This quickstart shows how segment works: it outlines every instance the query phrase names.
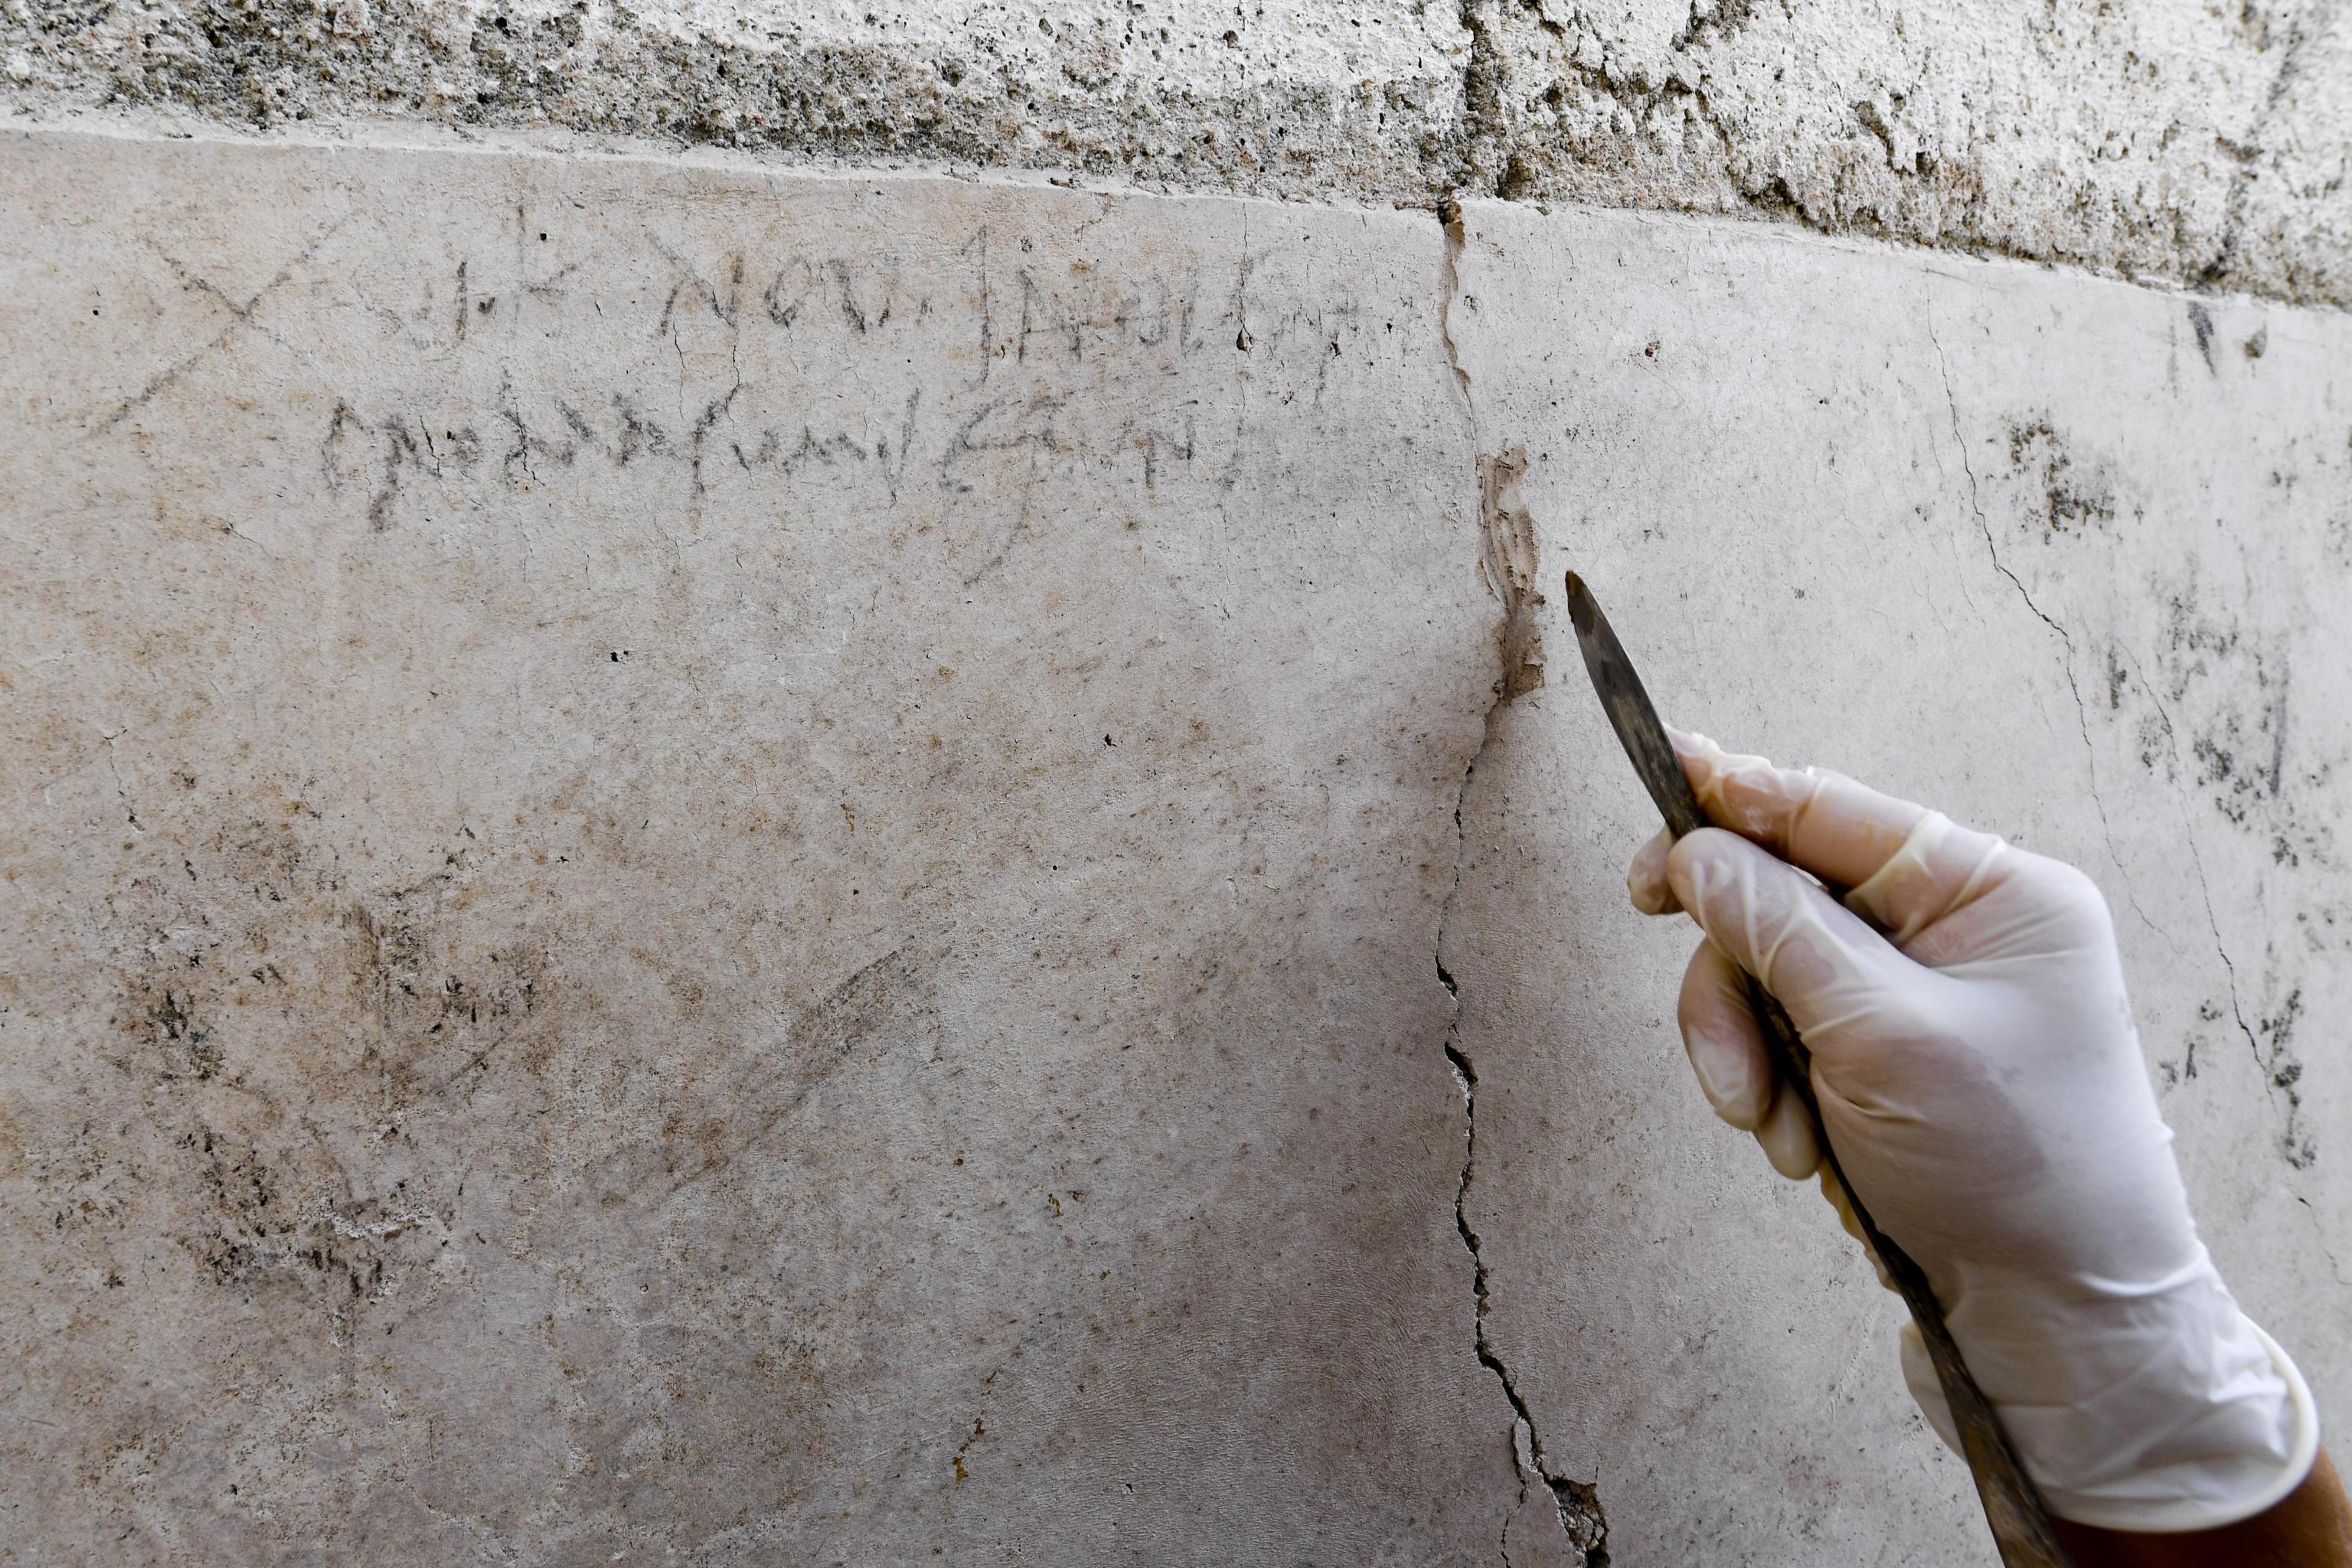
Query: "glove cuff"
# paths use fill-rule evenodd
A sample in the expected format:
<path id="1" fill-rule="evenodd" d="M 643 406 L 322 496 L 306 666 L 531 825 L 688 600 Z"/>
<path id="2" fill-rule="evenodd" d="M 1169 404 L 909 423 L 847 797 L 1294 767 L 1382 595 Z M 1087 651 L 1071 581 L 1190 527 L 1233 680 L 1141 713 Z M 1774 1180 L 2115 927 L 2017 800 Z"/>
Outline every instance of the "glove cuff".
<path id="1" fill-rule="evenodd" d="M 2265 1414 L 2259 1392 L 2237 1394 L 2240 1408 L 2209 1424 L 2210 1433 L 2192 1427 L 2149 1457 L 2163 1458 L 2097 1489 L 2071 1492 L 2053 1490 L 2046 1497 L 2053 1512 L 2076 1522 L 2118 1531 L 2151 1533 L 2170 1533 L 2217 1528 L 2257 1516 L 2276 1505 L 2301 1485 L 2315 1462 L 2321 1430 L 2314 1397 L 2304 1376 L 2284 1349 L 2261 1327 L 2241 1313 L 2238 1324 L 2268 1358 L 2271 1371 L 2284 1386 Z M 2208 1438 L 2213 1451 L 2198 1452 L 2200 1436 Z M 2244 1436 L 2261 1439 L 2238 1445 Z"/>
<path id="2" fill-rule="evenodd" d="M 2147 1381 L 2066 1406 L 1994 1400 L 2022 1462 L 2053 1515 L 2094 1527 L 2141 1533 L 2172 1533 L 2216 1528 L 2258 1516 L 2301 1486 L 2317 1458 L 2321 1426 L 2308 1384 L 2284 1348 L 2233 1304 L 2207 1353 L 2192 1358 L 2195 1374 L 2176 1362 L 2160 1379 L 2173 1387 L 2173 1397 L 2152 1401 Z M 1929 1424 L 1956 1453 L 1963 1451 L 1931 1364 L 1913 1326 L 1906 1322 L 1900 1338 L 1905 1381 Z"/>

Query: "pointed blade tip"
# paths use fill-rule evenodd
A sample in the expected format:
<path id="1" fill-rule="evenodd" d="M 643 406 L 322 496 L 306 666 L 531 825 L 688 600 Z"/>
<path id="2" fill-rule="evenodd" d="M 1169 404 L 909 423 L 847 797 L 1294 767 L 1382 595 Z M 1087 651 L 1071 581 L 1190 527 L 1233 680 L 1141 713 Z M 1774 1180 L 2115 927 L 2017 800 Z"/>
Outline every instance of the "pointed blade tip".
<path id="1" fill-rule="evenodd" d="M 1571 569 L 1566 574 L 1566 587 L 1572 623 L 1580 637 L 1589 636 L 1598 614 L 1597 604 L 1582 578 Z"/>

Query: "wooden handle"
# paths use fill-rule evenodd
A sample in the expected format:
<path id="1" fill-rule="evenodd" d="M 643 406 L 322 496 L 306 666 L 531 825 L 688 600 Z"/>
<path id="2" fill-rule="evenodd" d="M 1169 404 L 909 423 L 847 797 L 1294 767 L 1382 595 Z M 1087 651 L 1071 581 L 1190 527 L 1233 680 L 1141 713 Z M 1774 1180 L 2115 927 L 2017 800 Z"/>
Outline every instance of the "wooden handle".
<path id="1" fill-rule="evenodd" d="M 1799 1096 L 1811 1121 L 1823 1163 L 1843 1187 L 1859 1229 L 1905 1301 L 1922 1336 L 1949 1408 L 2004 1568 L 2073 1568 L 2071 1557 L 2060 1542 L 2037 1490 L 2025 1473 L 1994 1409 L 1968 1370 L 1923 1269 L 1876 1226 L 1841 1166 L 1824 1129 L 1810 1074 L 1810 1052 L 1779 1003 L 1750 975 L 1747 979 L 1749 1001 L 1761 1021 L 1782 1082 Z"/>

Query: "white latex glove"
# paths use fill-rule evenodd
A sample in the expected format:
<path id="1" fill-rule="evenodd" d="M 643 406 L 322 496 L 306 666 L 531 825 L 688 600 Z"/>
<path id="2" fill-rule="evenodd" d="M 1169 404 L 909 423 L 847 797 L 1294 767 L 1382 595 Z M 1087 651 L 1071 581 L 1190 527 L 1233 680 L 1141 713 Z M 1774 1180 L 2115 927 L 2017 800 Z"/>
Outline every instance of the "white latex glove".
<path id="1" fill-rule="evenodd" d="M 1627 879 L 1637 909 L 1654 914 L 1687 910 L 1708 935 L 1688 965 L 1679 1022 L 1701 1089 L 1724 1121 L 1755 1132 L 1779 1173 L 1801 1180 L 1819 1167 L 1814 1138 L 1797 1098 L 1779 1087 L 1739 973 L 1745 968 L 1780 1000 L 1811 1050 L 1813 1089 L 1845 1174 L 1882 1229 L 1923 1266 L 1967 1362 L 2055 1515 L 2111 1530 L 2171 1531 L 2221 1525 L 2264 1511 L 2301 1483 L 2317 1451 L 2318 1424 L 2308 1389 L 2291 1362 L 2231 1299 L 2200 1237 L 2137 1041 L 2110 918 L 2098 889 L 2083 873 L 1822 770 L 1790 770 L 1676 734 L 1685 771 L 1716 827 L 1644 846 Z M 1932 1424 L 1957 1450 L 1950 1416 L 1916 1331 L 1905 1327 L 1906 1380 Z M 1853 1232 L 1844 1197 L 1823 1169 L 1823 1190 Z"/>

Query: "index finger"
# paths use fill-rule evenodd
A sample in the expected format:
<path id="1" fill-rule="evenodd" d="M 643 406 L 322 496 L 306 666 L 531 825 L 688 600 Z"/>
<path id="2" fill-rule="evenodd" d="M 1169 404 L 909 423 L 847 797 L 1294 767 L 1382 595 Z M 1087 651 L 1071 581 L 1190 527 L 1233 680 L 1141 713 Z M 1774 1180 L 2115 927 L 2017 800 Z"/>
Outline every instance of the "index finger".
<path id="1" fill-rule="evenodd" d="M 1903 940 L 1990 888 L 2006 846 L 2000 838 L 1958 826 L 1926 806 L 1888 795 L 1827 769 L 1782 767 L 1763 757 L 1728 752 L 1705 736 L 1668 731 L 1702 808 L 1712 822 L 1739 834 L 1842 891 L 1847 903 Z"/>

